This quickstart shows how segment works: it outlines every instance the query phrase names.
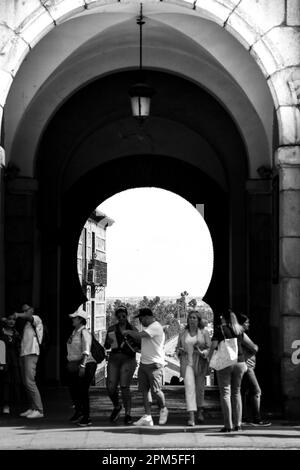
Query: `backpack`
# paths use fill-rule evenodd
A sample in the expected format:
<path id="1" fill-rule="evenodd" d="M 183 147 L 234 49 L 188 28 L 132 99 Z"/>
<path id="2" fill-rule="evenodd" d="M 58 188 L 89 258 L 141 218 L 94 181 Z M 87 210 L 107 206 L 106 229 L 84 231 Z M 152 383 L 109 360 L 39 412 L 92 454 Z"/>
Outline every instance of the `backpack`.
<path id="1" fill-rule="evenodd" d="M 105 349 L 104 348 L 96 339 L 93 334 L 91 334 L 92 338 L 91 349 L 91 354 L 95 360 L 97 364 L 100 364 L 106 357 Z"/>
<path id="2" fill-rule="evenodd" d="M 104 347 L 99 343 L 91 332 L 89 332 L 91 336 L 92 340 L 91 345 L 91 354 L 94 359 L 98 365 L 99 364 L 102 363 L 105 358 L 106 360 L 106 355 Z M 81 338 L 82 336 L 82 331 L 84 330 L 81 330 Z"/>

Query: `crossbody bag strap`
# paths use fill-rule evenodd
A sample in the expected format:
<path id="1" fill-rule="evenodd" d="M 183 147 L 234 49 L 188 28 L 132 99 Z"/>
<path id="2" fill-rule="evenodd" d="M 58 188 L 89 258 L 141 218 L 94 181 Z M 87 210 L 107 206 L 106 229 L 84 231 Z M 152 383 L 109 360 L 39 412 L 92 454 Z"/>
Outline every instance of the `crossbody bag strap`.
<path id="1" fill-rule="evenodd" d="M 40 343 L 36 329 L 36 328 L 33 322 L 34 322 L 34 319 L 33 321 L 31 324 L 32 327 L 36 337 L 39 347 L 40 347 Z"/>

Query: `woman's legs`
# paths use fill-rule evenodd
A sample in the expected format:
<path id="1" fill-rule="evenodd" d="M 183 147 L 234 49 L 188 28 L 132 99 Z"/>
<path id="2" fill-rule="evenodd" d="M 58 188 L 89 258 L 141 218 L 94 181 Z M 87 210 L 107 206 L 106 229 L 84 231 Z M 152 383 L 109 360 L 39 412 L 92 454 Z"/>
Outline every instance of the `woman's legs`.
<path id="1" fill-rule="evenodd" d="M 136 366 L 136 362 L 135 358 L 127 358 L 125 357 L 123 362 L 121 366 L 120 375 L 120 384 L 123 404 L 125 409 L 125 414 L 130 416 L 131 412 L 131 396 L 130 387 L 133 376 Z"/>
<path id="2" fill-rule="evenodd" d="M 79 377 L 79 397 L 81 404 L 82 412 L 83 416 L 83 420 L 88 420 L 90 416 L 90 411 L 89 392 L 89 388 L 95 373 L 97 365 L 95 362 L 90 362 L 86 364 L 85 373 L 84 377 Z"/>
<path id="3" fill-rule="evenodd" d="M 110 398 L 114 407 L 115 408 L 119 407 L 119 394 L 118 387 L 120 379 L 120 370 L 121 364 L 116 355 L 111 355 L 108 361 L 107 368 L 107 379 L 106 381 L 107 391 Z"/>
<path id="4" fill-rule="evenodd" d="M 224 425 L 226 429 L 232 429 L 232 419 L 231 396 L 231 375 L 233 366 L 229 366 L 224 369 L 217 371 L 217 376 L 220 393 L 220 398 L 223 415 L 224 421 Z"/>
<path id="5" fill-rule="evenodd" d="M 241 388 L 241 384 L 243 376 L 247 369 L 246 362 L 239 362 L 233 366 L 231 377 L 231 392 L 232 414 L 232 418 L 234 427 L 240 427 L 242 419 L 242 406 L 241 391 L 240 393 Z"/>
<path id="6" fill-rule="evenodd" d="M 196 382 L 196 398 L 198 413 L 198 418 L 199 422 L 204 420 L 203 414 L 202 414 L 204 402 L 205 384 L 205 375 L 204 374 L 200 374 L 195 377 Z"/>
<path id="7" fill-rule="evenodd" d="M 185 390 L 185 394 L 187 410 L 189 412 L 190 418 L 191 423 L 194 422 L 194 414 L 197 409 L 196 396 L 196 383 L 195 379 L 194 370 L 191 366 L 187 365 L 185 375 L 184 382 Z"/>

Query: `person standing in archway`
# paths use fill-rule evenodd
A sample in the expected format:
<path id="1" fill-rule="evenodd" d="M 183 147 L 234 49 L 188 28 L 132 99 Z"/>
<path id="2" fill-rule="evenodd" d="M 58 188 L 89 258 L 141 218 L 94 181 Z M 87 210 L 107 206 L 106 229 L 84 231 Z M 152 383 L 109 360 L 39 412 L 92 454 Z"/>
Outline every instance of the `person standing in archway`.
<path id="1" fill-rule="evenodd" d="M 224 421 L 224 426 L 219 432 L 241 431 L 242 414 L 241 384 L 243 376 L 247 369 L 243 349 L 243 345 L 256 352 L 258 348 L 244 332 L 242 325 L 240 325 L 234 312 L 229 310 L 220 317 L 222 323 L 217 326 L 214 332 L 208 359 L 210 361 L 214 351 L 222 341 L 233 338 L 237 338 L 237 358 L 236 362 L 229 366 L 217 371 L 217 379 L 220 392 L 221 404 Z"/>
<path id="2" fill-rule="evenodd" d="M 108 361 L 107 368 L 107 391 L 114 407 L 109 420 L 114 423 L 118 420 L 122 407 L 119 403 L 119 384 L 121 391 L 123 404 L 125 411 L 124 424 L 128 425 L 132 424 L 131 411 L 131 396 L 130 387 L 136 367 L 136 352 L 140 347 L 140 341 L 134 342 L 130 336 L 127 340 L 123 334 L 125 330 L 137 331 L 128 321 L 128 312 L 126 306 L 119 306 L 115 312 L 115 316 L 118 322 L 108 328 L 104 347 L 111 350 Z"/>
<path id="3" fill-rule="evenodd" d="M 142 391 L 145 414 L 137 421 L 132 424 L 138 426 L 153 426 L 153 421 L 151 413 L 151 406 L 149 400 L 149 392 L 151 389 L 151 395 L 155 397 L 158 403 L 160 410 L 159 424 L 162 425 L 167 422 L 168 414 L 168 410 L 165 403 L 165 397 L 162 390 L 163 380 L 163 370 L 165 362 L 164 355 L 164 350 L 165 336 L 163 328 L 160 323 L 156 320 L 150 308 L 141 308 L 136 316 L 140 321 L 143 328 L 141 332 L 137 332 L 130 330 L 125 330 L 123 334 L 130 336 L 137 340 L 141 339 L 141 357 L 138 375 L 139 390 Z"/>
<path id="4" fill-rule="evenodd" d="M 261 412 L 260 408 L 261 400 L 261 390 L 255 373 L 256 359 L 256 353 L 243 345 L 243 349 L 247 366 L 247 370 L 243 377 L 241 388 L 243 407 L 243 421 L 247 424 L 254 426 L 259 426 L 266 427 L 271 425 L 270 422 L 261 418 Z M 240 314 L 238 318 L 245 332 L 249 331 L 250 325 L 250 318 L 243 314 Z"/>
<path id="5" fill-rule="evenodd" d="M 31 419 L 42 418 L 44 417 L 43 406 L 39 390 L 36 383 L 36 371 L 40 353 L 40 346 L 43 336 L 43 324 L 41 318 L 34 313 L 34 308 L 27 304 L 22 305 L 22 313 L 15 313 L 13 318 L 17 319 L 19 318 L 26 321 L 22 335 L 20 355 L 21 357 L 21 365 L 22 379 L 28 396 L 29 408 L 19 416 Z"/>
<path id="6" fill-rule="evenodd" d="M 197 419 L 200 424 L 204 421 L 203 411 L 205 384 L 205 378 L 208 368 L 208 363 L 207 358 L 211 343 L 209 334 L 205 327 L 207 323 L 201 317 L 198 311 L 193 310 L 188 313 L 187 324 L 183 332 L 179 334 L 178 342 L 176 350 L 180 361 L 180 375 L 184 380 L 186 404 L 189 415 L 188 426 L 195 426 L 195 413 L 198 409 Z"/>

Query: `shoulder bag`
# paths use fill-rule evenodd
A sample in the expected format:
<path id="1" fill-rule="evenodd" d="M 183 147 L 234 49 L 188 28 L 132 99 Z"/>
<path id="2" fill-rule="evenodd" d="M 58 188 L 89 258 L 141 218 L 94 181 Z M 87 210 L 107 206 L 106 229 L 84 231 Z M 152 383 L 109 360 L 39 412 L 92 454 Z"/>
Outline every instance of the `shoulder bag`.
<path id="1" fill-rule="evenodd" d="M 214 352 L 209 365 L 212 368 L 216 370 L 221 370 L 234 364 L 237 363 L 238 351 L 237 338 L 231 338 L 227 339 L 224 334 L 223 329 L 221 325 L 221 330 L 225 339 L 218 344 L 218 348 Z"/>

